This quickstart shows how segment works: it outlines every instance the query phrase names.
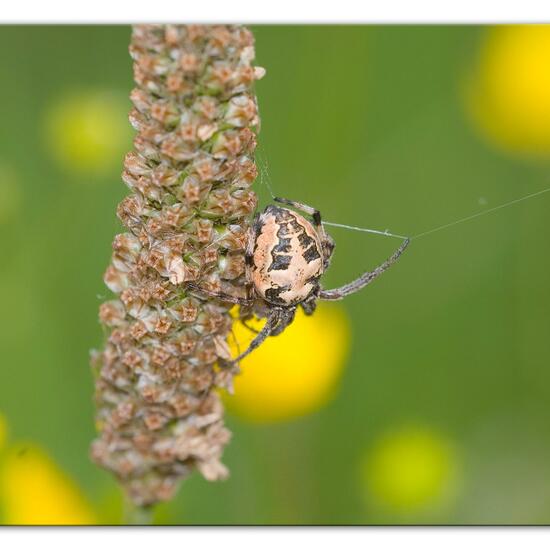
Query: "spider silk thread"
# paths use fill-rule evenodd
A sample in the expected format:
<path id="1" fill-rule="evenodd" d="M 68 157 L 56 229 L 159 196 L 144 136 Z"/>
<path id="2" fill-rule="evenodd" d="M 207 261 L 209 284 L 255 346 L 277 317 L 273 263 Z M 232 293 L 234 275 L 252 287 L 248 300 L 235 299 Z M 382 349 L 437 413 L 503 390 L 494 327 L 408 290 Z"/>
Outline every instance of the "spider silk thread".
<path id="1" fill-rule="evenodd" d="M 489 214 L 496 211 L 544 194 L 550 191 L 550 187 L 531 193 L 477 213 L 432 228 L 416 234 L 410 237 L 392 233 L 387 229 L 383 231 L 337 223 L 333 222 L 323 221 L 323 225 L 342 228 L 361 232 L 365 232 L 384 236 L 398 238 L 402 240 L 415 240 L 457 225 Z M 275 199 L 268 172 L 267 164 L 267 160 L 262 153 L 260 169 L 260 181 L 268 190 L 272 199 Z"/>

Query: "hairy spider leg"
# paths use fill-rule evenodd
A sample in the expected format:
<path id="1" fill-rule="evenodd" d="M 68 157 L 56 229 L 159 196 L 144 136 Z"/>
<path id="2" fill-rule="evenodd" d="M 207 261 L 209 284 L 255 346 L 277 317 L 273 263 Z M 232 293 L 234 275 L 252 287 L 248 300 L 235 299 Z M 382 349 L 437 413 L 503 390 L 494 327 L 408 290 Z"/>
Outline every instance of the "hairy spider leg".
<path id="1" fill-rule="evenodd" d="M 250 331 L 256 334 L 259 334 L 260 331 L 257 330 L 251 326 L 247 323 L 247 320 L 241 318 L 240 321 L 242 325 Z"/>
<path id="2" fill-rule="evenodd" d="M 214 292 L 201 287 L 192 283 L 188 283 L 188 288 L 194 291 L 202 293 L 210 297 L 218 299 L 221 301 L 223 301 L 246 307 L 253 305 L 254 300 L 249 298 L 242 298 L 240 297 L 218 292 Z"/>
<path id="3" fill-rule="evenodd" d="M 319 298 L 323 300 L 339 300 L 362 289 L 370 283 L 395 263 L 407 247 L 409 245 L 410 239 L 406 239 L 394 253 L 383 263 L 372 271 L 365 273 L 353 281 L 347 284 L 337 288 L 329 290 L 321 290 L 319 293 Z"/>
<path id="4" fill-rule="evenodd" d="M 288 199 L 280 197 L 273 197 L 274 201 L 291 206 L 296 209 L 304 212 L 312 217 L 314 226 L 319 235 L 320 235 L 321 239 L 325 239 L 325 233 L 324 228 L 322 224 L 321 215 L 320 211 L 310 206 Z"/>
<path id="5" fill-rule="evenodd" d="M 276 336 L 280 334 L 291 324 L 294 319 L 296 311 L 296 307 L 291 307 L 289 308 L 282 308 L 278 310 L 277 317 L 277 323 L 272 329 L 270 336 Z"/>
<path id="6" fill-rule="evenodd" d="M 248 234 L 247 245 L 245 251 L 245 273 L 246 281 L 252 281 L 252 277 L 253 259 L 254 249 L 258 232 L 260 214 L 261 213 L 257 212 L 254 217 L 251 225 L 248 230 Z"/>
<path id="7" fill-rule="evenodd" d="M 277 322 L 278 314 L 279 313 L 275 312 L 269 316 L 263 328 L 251 342 L 246 350 L 235 358 L 231 360 L 231 363 L 237 363 L 252 352 L 252 351 L 258 347 L 270 336 L 274 326 L 273 324 Z"/>
<path id="8" fill-rule="evenodd" d="M 300 305 L 304 311 L 305 315 L 309 316 L 313 314 L 316 308 L 317 302 L 317 298 L 314 294 L 311 297 L 300 303 Z"/>
<path id="9" fill-rule="evenodd" d="M 237 363 L 258 347 L 270 336 L 276 336 L 280 334 L 291 324 L 294 319 L 296 311 L 296 307 L 292 307 L 290 308 L 276 308 L 271 311 L 263 328 L 252 341 L 247 349 L 232 361 L 232 363 Z"/>

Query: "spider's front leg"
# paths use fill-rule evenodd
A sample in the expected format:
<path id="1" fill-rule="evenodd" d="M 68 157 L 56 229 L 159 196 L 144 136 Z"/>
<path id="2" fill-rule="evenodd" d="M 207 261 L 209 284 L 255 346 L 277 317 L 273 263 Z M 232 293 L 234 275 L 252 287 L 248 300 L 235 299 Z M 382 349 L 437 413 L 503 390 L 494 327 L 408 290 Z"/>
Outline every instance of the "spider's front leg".
<path id="1" fill-rule="evenodd" d="M 255 349 L 258 347 L 271 335 L 274 328 L 278 322 L 278 311 L 274 309 L 267 319 L 266 323 L 262 329 L 251 342 L 246 350 L 235 358 L 230 361 L 230 363 L 234 364 L 239 362 L 248 355 Z"/>
<path id="2" fill-rule="evenodd" d="M 296 307 L 288 307 L 282 308 L 275 307 L 269 311 L 265 325 L 249 345 L 247 349 L 237 357 L 230 362 L 237 363 L 258 347 L 270 336 L 276 336 L 282 333 L 293 320 L 296 312 Z"/>
<path id="3" fill-rule="evenodd" d="M 240 318 L 240 321 L 242 325 L 250 331 L 256 334 L 259 334 L 260 331 L 249 325 L 248 322 L 250 319 L 250 317 L 246 318 Z"/>
<path id="4" fill-rule="evenodd" d="M 278 309 L 277 318 L 277 324 L 273 328 L 270 335 L 272 336 L 276 336 L 282 333 L 294 319 L 296 311 L 296 307 L 286 307 Z"/>
<path id="5" fill-rule="evenodd" d="M 317 303 L 317 298 L 314 294 L 300 304 L 305 314 L 305 315 L 309 316 L 313 314 L 316 309 Z"/>
<path id="6" fill-rule="evenodd" d="M 314 226 L 316 230 L 319 234 L 322 240 L 325 236 L 324 228 L 322 224 L 321 215 L 320 211 L 308 205 L 280 197 L 274 197 L 273 200 L 282 204 L 286 204 L 311 216 L 313 220 Z"/>
<path id="7" fill-rule="evenodd" d="M 321 290 L 319 293 L 319 298 L 323 300 L 339 300 L 362 289 L 374 280 L 395 263 L 407 247 L 409 245 L 410 239 L 405 239 L 399 248 L 384 262 L 372 271 L 365 273 L 353 281 L 336 289 L 326 290 Z"/>
<path id="8" fill-rule="evenodd" d="M 225 293 L 211 291 L 199 286 L 192 283 L 188 283 L 187 288 L 195 292 L 201 293 L 209 297 L 213 298 L 245 307 L 251 307 L 255 301 L 253 299 L 230 295 Z"/>

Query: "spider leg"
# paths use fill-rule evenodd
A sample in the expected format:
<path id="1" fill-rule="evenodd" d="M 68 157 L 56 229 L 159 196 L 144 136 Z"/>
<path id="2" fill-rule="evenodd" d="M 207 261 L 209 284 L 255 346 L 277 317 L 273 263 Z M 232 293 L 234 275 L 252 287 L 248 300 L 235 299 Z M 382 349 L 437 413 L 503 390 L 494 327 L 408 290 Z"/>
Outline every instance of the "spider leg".
<path id="1" fill-rule="evenodd" d="M 312 296 L 300 304 L 305 314 L 309 316 L 313 314 L 316 308 L 316 297 Z"/>
<path id="2" fill-rule="evenodd" d="M 247 282 L 252 280 L 253 260 L 254 249 L 257 235 L 260 229 L 259 222 L 260 214 L 256 213 L 254 217 L 253 221 L 248 230 L 247 240 L 247 244 L 245 250 L 245 274 Z"/>
<path id="3" fill-rule="evenodd" d="M 249 347 L 235 358 L 231 360 L 231 363 L 237 363 L 252 352 L 255 349 L 259 346 L 270 336 L 273 329 L 278 320 L 278 314 L 279 313 L 275 312 L 269 316 L 264 326 L 260 332 L 256 336 L 249 345 Z"/>
<path id="4" fill-rule="evenodd" d="M 312 217 L 314 224 L 315 228 L 322 238 L 324 238 L 324 228 L 322 224 L 321 215 L 320 211 L 310 206 L 294 201 L 284 198 L 278 197 L 274 197 L 273 200 L 282 204 L 286 204 L 304 212 Z"/>
<path id="5" fill-rule="evenodd" d="M 272 336 L 276 336 L 282 333 L 287 327 L 294 319 L 296 310 L 296 307 L 281 309 L 278 315 L 278 320 L 277 324 L 273 328 L 270 335 Z"/>
<path id="6" fill-rule="evenodd" d="M 318 297 L 323 300 L 339 300 L 365 287 L 390 267 L 402 254 L 409 244 L 410 240 L 406 239 L 394 253 L 383 263 L 371 272 L 367 272 L 351 282 L 335 289 L 327 290 L 321 290 Z"/>
<path id="7" fill-rule="evenodd" d="M 253 300 L 247 298 L 243 298 L 223 293 L 219 293 L 210 291 L 192 283 L 188 283 L 188 289 L 202 293 L 210 297 L 219 299 L 221 301 L 229 302 L 235 304 L 247 307 L 252 306 Z"/>
<path id="8" fill-rule="evenodd" d="M 261 332 L 248 325 L 246 320 L 242 319 L 240 319 L 241 324 L 247 328 L 250 331 L 256 334 L 260 334 L 258 333 Z"/>

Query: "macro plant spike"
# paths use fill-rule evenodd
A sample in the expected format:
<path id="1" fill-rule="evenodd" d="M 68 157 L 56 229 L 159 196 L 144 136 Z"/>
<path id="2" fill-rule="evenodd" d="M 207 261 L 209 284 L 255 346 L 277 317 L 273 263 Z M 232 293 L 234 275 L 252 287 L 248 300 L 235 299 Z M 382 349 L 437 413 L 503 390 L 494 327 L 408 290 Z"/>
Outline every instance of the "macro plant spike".
<path id="1" fill-rule="evenodd" d="M 232 327 L 231 306 L 193 291 L 194 285 L 215 293 L 243 295 L 245 279 L 245 250 L 250 217 L 258 202 L 251 186 L 257 175 L 254 157 L 259 120 L 253 85 L 265 72 L 252 64 L 254 57 L 253 36 L 247 28 L 235 25 L 138 25 L 133 28 L 130 52 L 134 62 L 135 88 L 130 95 L 133 105 L 129 120 L 137 132 L 133 150 L 125 157 L 123 179 L 132 192 L 118 206 L 117 214 L 127 230 L 114 238 L 112 259 L 103 279 L 116 298 L 101 304 L 99 316 L 109 335 L 102 351 L 93 351 L 92 363 L 96 377 L 97 427 L 99 434 L 90 451 L 94 461 L 114 474 L 137 506 L 147 506 L 173 497 L 180 481 L 196 468 L 208 481 L 224 478 L 228 473 L 220 458 L 231 434 L 224 425 L 223 407 L 215 388 L 230 388 L 236 369 L 231 360 L 227 340 Z"/>

